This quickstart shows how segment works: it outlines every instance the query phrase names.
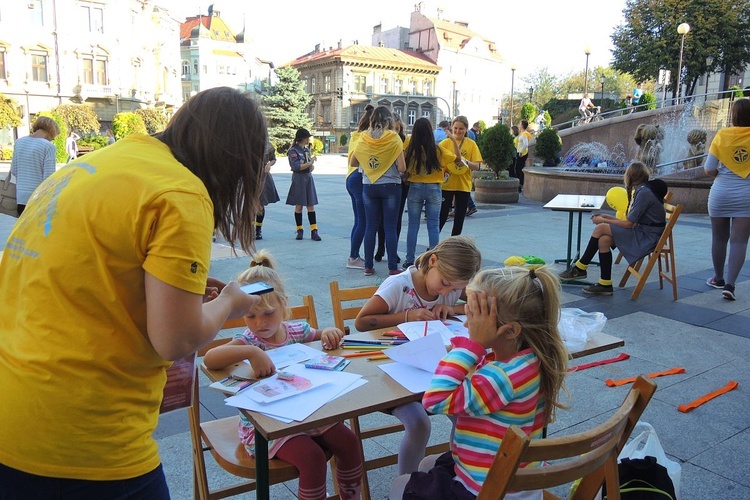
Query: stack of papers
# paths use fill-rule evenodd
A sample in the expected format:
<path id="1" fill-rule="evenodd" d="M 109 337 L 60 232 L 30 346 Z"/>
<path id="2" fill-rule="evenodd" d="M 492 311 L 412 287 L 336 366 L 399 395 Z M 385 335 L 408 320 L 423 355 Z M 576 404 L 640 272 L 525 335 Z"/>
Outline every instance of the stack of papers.
<path id="1" fill-rule="evenodd" d="M 385 354 L 396 362 L 378 365 L 381 369 L 409 391 L 413 393 L 424 392 L 428 387 L 439 363 L 446 353 L 443 337 L 439 333 L 430 334 L 428 324 L 428 335 L 419 337 L 406 343 L 386 350 Z M 424 330 L 424 322 L 420 322 Z"/>
<path id="2" fill-rule="evenodd" d="M 413 340 L 433 334 L 439 334 L 443 340 L 444 345 L 450 345 L 450 339 L 456 336 L 468 337 L 468 329 L 463 324 L 465 320 L 465 315 L 463 321 L 460 316 L 456 319 L 421 321 L 402 323 L 397 326 L 400 331 L 404 333 L 409 340 Z"/>
<path id="3" fill-rule="evenodd" d="M 294 374 L 293 381 L 279 380 L 276 375 L 265 379 L 235 395 L 224 400 L 228 405 L 258 412 L 286 423 L 304 420 L 325 404 L 367 383 L 361 375 L 344 372 L 309 369 L 300 364 L 292 364 L 285 368 L 286 372 Z M 310 348 L 318 355 L 319 351 Z"/>

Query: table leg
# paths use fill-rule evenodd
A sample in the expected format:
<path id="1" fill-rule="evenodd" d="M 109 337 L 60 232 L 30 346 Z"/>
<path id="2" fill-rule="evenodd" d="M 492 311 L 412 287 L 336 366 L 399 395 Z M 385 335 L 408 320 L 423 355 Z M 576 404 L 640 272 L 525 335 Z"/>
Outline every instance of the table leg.
<path id="1" fill-rule="evenodd" d="M 577 262 L 580 257 L 581 236 L 582 218 L 583 213 L 582 212 L 578 212 L 578 220 L 577 237 L 576 242 L 577 246 L 577 250 L 575 258 L 575 262 L 576 260 Z"/>
<path id="2" fill-rule="evenodd" d="M 569 213 L 568 229 L 567 250 L 567 256 L 565 260 L 557 259 L 553 262 L 558 263 L 565 262 L 566 266 L 566 269 L 570 267 L 571 263 L 573 227 L 573 218 L 574 214 L 571 210 Z M 580 220 L 579 222 L 579 247 L 580 245 Z"/>
<path id="3" fill-rule="evenodd" d="M 270 500 L 269 483 L 269 470 L 268 447 L 268 441 L 263 435 L 256 430 L 255 435 L 255 447 L 256 469 L 256 498 L 259 500 Z"/>

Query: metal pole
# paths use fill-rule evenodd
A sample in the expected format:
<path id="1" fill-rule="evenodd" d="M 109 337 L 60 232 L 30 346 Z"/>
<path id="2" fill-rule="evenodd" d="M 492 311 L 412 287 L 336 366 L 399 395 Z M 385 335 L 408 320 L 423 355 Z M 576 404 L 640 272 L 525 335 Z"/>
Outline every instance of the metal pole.
<path id="1" fill-rule="evenodd" d="M 680 52 L 678 69 L 677 80 L 677 99 L 676 104 L 679 104 L 680 100 L 682 83 L 682 64 L 683 54 L 685 35 L 683 34 L 681 38 Z"/>
<path id="2" fill-rule="evenodd" d="M 456 89 L 456 82 L 454 79 L 452 82 L 452 103 L 453 101 L 452 110 L 452 119 L 455 119 L 456 115 L 457 100 Z"/>
<path id="3" fill-rule="evenodd" d="M 510 125 L 512 128 L 513 124 L 513 115 L 514 93 L 514 76 L 516 68 L 512 67 L 511 69 L 512 73 L 511 85 L 510 102 L 510 108 L 509 112 L 510 118 Z"/>
<path id="4" fill-rule="evenodd" d="M 589 57 L 590 53 L 587 48 L 585 52 L 586 58 L 585 68 L 584 81 L 584 95 L 587 94 L 587 89 L 588 89 L 587 85 L 588 81 L 588 73 Z"/>

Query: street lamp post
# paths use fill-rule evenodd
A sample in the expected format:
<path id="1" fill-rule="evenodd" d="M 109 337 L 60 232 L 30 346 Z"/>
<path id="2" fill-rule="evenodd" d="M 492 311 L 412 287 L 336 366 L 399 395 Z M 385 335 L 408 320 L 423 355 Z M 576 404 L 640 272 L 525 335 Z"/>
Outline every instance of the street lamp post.
<path id="1" fill-rule="evenodd" d="M 684 45 L 685 35 L 690 31 L 690 27 L 688 23 L 681 23 L 677 29 L 678 32 L 681 36 L 681 40 L 679 60 L 677 79 L 677 100 L 676 104 L 679 104 L 681 94 L 682 84 L 682 65 Z"/>
<path id="2" fill-rule="evenodd" d="M 604 93 L 605 77 L 603 74 L 600 78 L 601 88 L 601 104 L 603 110 L 604 100 Z"/>
<path id="3" fill-rule="evenodd" d="M 584 95 L 588 93 L 588 86 L 587 88 L 588 80 L 588 73 L 589 57 L 591 52 L 589 47 L 587 44 L 584 49 L 584 52 L 586 56 L 585 68 L 584 79 Z"/>
<path id="4" fill-rule="evenodd" d="M 456 79 L 452 80 L 452 103 L 453 101 L 452 110 L 452 114 L 453 114 L 452 118 L 455 119 L 456 110 L 457 106 L 456 82 Z"/>
<path id="5" fill-rule="evenodd" d="M 706 77 L 705 92 L 704 101 L 705 103 L 708 99 L 708 93 L 709 79 L 711 71 L 711 67 L 713 63 L 713 57 L 709 56 L 706 59 L 707 70 Z"/>
<path id="6" fill-rule="evenodd" d="M 511 68 L 512 75 L 511 82 L 510 105 L 509 116 L 510 114 L 510 125 L 512 128 L 513 124 L 513 115 L 514 93 L 514 77 L 515 71 L 516 69 L 514 65 Z"/>

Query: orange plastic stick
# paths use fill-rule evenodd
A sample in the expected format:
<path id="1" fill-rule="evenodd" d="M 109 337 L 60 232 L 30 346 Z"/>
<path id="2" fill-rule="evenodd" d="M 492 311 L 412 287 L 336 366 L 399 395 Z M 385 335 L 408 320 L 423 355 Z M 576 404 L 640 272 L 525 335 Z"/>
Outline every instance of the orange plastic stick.
<path id="1" fill-rule="evenodd" d="M 619 356 L 612 358 L 580 365 L 575 366 L 568 369 L 568 372 L 572 372 L 584 370 L 590 368 L 604 365 L 626 360 L 631 357 L 626 353 L 621 353 Z"/>
<path id="2" fill-rule="evenodd" d="M 374 355 L 383 354 L 383 350 L 378 350 L 376 351 L 368 351 L 349 353 L 343 353 L 341 356 L 345 358 L 361 357 L 365 357 Z"/>
<path id="3" fill-rule="evenodd" d="M 679 405 L 678 408 L 679 412 L 687 413 L 709 401 L 719 396 L 735 389 L 740 385 L 735 381 L 730 381 L 727 385 L 717 390 L 700 397 L 690 403 L 683 405 Z"/>
<path id="4" fill-rule="evenodd" d="M 649 378 L 656 378 L 658 377 L 685 373 L 685 369 L 681 367 L 676 367 L 671 369 L 663 371 L 653 373 L 646 375 L 648 379 Z M 624 385 L 635 382 L 638 377 L 630 377 L 614 381 L 614 380 L 608 378 L 605 382 L 607 386 L 611 387 L 615 387 Z"/>

